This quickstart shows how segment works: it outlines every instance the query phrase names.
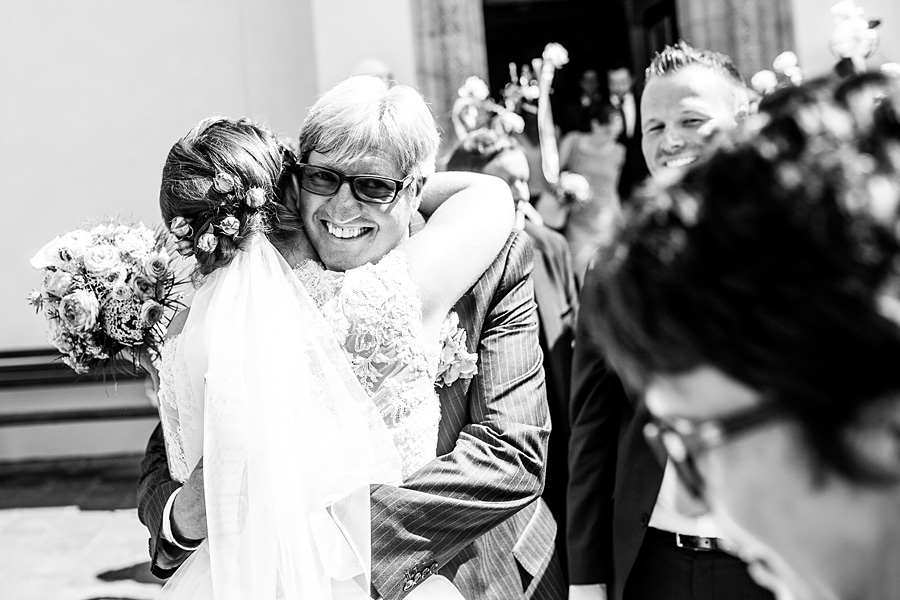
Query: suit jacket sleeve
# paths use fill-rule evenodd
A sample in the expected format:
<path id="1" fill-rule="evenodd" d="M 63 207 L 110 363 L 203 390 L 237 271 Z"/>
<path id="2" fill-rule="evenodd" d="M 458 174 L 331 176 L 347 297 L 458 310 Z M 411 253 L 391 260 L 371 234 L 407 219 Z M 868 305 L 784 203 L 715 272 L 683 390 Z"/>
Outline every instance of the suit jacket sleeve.
<path id="1" fill-rule="evenodd" d="M 618 377 L 607 366 L 597 334 L 596 291 L 599 285 L 596 267 L 587 272 L 581 296 L 573 361 L 573 378 L 570 414 L 572 426 L 569 453 L 570 476 L 567 500 L 567 546 L 571 584 L 609 583 L 613 573 L 612 552 L 613 492 L 616 475 L 617 453 L 620 423 L 627 398 Z"/>
<path id="2" fill-rule="evenodd" d="M 167 457 L 161 425 L 157 425 L 150 437 L 142 464 L 137 494 L 138 506 L 138 517 L 150 532 L 149 551 L 151 558 L 151 572 L 158 577 L 165 578 L 171 576 L 178 567 L 191 553 L 172 544 L 162 538 L 162 518 L 165 505 L 169 496 L 182 485 L 170 477 Z"/>
<path id="3" fill-rule="evenodd" d="M 547 442 L 550 428 L 532 288 L 529 276 L 532 266 L 531 248 L 525 235 L 514 235 L 509 245 L 476 285 L 489 288 L 474 292 L 490 294 L 492 282 L 500 278 L 484 321 L 478 349 L 479 369 L 468 390 L 467 409 L 457 411 L 468 416 L 454 448 L 416 472 L 401 486 L 372 486 L 372 582 L 380 596 L 391 599 L 403 596 L 406 570 L 445 563 L 468 544 L 536 499 L 543 487 Z"/>

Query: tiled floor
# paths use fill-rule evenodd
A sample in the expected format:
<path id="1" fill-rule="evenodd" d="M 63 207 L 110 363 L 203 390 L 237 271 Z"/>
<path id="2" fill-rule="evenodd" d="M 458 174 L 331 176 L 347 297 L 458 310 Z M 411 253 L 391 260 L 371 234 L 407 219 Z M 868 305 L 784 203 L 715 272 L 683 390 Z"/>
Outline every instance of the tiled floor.
<path id="1" fill-rule="evenodd" d="M 33 464 L 0 465 L 0 595 L 5 600 L 150 600 L 157 594 L 162 583 L 148 571 L 147 532 L 136 516 L 135 489 L 140 457 L 121 457 L 116 459 Z"/>

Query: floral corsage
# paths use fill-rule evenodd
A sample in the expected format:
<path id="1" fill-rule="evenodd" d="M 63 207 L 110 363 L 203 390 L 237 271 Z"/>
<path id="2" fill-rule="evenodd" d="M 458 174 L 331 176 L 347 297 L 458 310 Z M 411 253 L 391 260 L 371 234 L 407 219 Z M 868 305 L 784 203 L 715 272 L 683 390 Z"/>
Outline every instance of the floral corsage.
<path id="1" fill-rule="evenodd" d="M 444 321 L 440 332 L 441 348 L 435 386 L 439 387 L 450 386 L 459 379 L 470 379 L 478 372 L 477 363 L 477 354 L 468 352 L 466 348 L 467 336 L 467 331 L 459 326 L 459 318 L 456 312 L 450 312 Z"/>

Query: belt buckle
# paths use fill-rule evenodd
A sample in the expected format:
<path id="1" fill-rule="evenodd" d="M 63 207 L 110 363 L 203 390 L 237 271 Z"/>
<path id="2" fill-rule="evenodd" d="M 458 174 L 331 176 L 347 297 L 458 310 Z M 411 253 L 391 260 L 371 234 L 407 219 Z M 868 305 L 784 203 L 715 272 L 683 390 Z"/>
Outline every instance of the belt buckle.
<path id="1" fill-rule="evenodd" d="M 718 550 L 718 540 L 714 538 L 687 535 L 676 533 L 675 535 L 677 547 L 700 552 L 708 552 Z"/>

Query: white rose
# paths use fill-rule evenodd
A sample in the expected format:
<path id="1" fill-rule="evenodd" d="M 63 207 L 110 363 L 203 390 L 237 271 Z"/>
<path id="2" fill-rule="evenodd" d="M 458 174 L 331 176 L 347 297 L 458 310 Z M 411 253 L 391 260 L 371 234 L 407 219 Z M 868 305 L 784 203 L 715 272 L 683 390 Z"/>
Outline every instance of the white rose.
<path id="1" fill-rule="evenodd" d="M 71 289 L 72 283 L 72 276 L 68 273 L 58 270 L 56 271 L 48 272 L 43 283 L 43 291 L 55 297 L 60 298 L 68 294 Z"/>
<path id="2" fill-rule="evenodd" d="M 86 250 L 92 244 L 92 236 L 86 231 L 78 229 L 67 233 L 62 237 L 60 247 L 61 255 L 65 258 L 67 252 L 70 259 L 77 259 L 81 258 Z"/>
<path id="3" fill-rule="evenodd" d="M 490 91 L 486 83 L 480 78 L 476 76 L 469 76 L 466 80 L 459 96 L 467 95 L 479 100 L 485 100 L 490 96 Z"/>
<path id="4" fill-rule="evenodd" d="M 104 224 L 99 224 L 92 228 L 89 233 L 96 238 L 104 237 L 111 235 L 114 230 L 111 226 Z"/>
<path id="5" fill-rule="evenodd" d="M 162 305 L 154 301 L 150 300 L 142 304 L 140 315 L 143 322 L 148 326 L 154 326 L 162 320 L 164 310 Z"/>
<path id="6" fill-rule="evenodd" d="M 750 83 L 752 88 L 757 92 L 762 95 L 768 94 L 777 87 L 778 83 L 776 74 L 770 70 L 765 69 L 759 71 L 752 76 Z"/>
<path id="7" fill-rule="evenodd" d="M 68 353 L 72 351 L 73 345 L 70 338 L 67 333 L 63 328 L 60 319 L 53 319 L 48 322 L 49 327 L 48 334 L 48 342 L 58 349 L 61 353 Z"/>
<path id="8" fill-rule="evenodd" d="M 116 268 L 121 263 L 120 252 L 118 248 L 110 244 L 102 243 L 86 249 L 84 256 L 84 261 L 85 267 L 89 272 L 94 273 L 103 274 Z"/>
<path id="9" fill-rule="evenodd" d="M 555 43 L 550 43 L 545 46 L 542 57 L 545 62 L 550 64 L 553 68 L 558 69 L 569 62 L 568 52 L 561 44 Z"/>
<path id="10" fill-rule="evenodd" d="M 160 250 L 149 254 L 143 259 L 143 269 L 147 276 L 155 280 L 163 277 L 168 270 L 168 266 L 170 261 L 170 257 L 165 249 Z"/>
<path id="11" fill-rule="evenodd" d="M 68 330 L 78 333 L 88 332 L 95 326 L 99 312 L 99 302 L 93 294 L 84 290 L 78 290 L 64 297 L 59 304 L 58 315 Z"/>
<path id="12" fill-rule="evenodd" d="M 115 245 L 120 251 L 137 259 L 142 259 L 148 255 L 152 248 L 152 244 L 148 245 L 145 239 L 138 233 L 126 228 L 125 232 L 116 233 L 115 238 Z"/>
<path id="13" fill-rule="evenodd" d="M 778 55 L 773 62 L 773 68 L 779 72 L 784 72 L 785 69 L 798 66 L 799 63 L 797 55 L 791 51 L 785 51 Z"/>

